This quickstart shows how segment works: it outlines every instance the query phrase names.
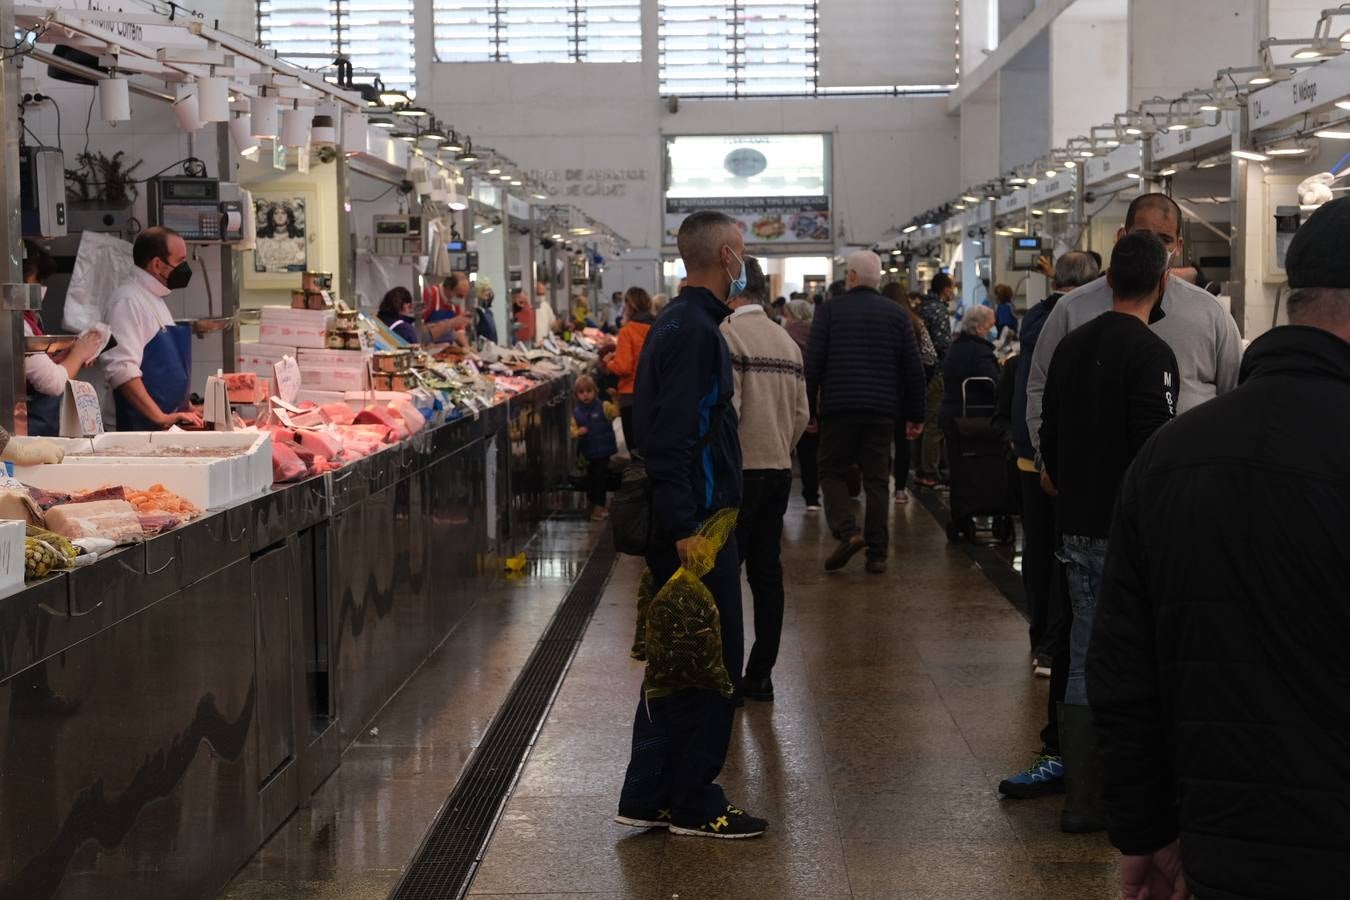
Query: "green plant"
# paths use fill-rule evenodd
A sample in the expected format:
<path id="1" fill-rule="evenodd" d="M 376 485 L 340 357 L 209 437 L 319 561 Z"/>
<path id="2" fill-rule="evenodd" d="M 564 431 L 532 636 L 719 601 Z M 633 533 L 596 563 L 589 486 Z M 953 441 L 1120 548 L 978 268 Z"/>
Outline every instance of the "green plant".
<path id="1" fill-rule="evenodd" d="M 109 157 L 100 152 L 85 151 L 76 156 L 77 167 L 65 170 L 67 201 L 88 204 L 96 203 L 115 208 L 130 206 L 139 195 L 139 188 L 132 174 L 143 164 L 143 159 L 126 166 L 123 151 L 119 151 Z"/>

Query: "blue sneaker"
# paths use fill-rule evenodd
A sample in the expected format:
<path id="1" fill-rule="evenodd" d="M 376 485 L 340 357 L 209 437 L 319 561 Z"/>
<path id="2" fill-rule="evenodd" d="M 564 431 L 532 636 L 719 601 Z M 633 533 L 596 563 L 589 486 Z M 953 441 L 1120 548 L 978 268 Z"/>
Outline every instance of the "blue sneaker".
<path id="1" fill-rule="evenodd" d="M 1043 753 L 1033 763 L 1029 768 L 1002 781 L 999 786 L 999 792 L 1008 798 L 1017 799 L 1031 799 L 1065 792 L 1063 760 L 1061 756 Z"/>

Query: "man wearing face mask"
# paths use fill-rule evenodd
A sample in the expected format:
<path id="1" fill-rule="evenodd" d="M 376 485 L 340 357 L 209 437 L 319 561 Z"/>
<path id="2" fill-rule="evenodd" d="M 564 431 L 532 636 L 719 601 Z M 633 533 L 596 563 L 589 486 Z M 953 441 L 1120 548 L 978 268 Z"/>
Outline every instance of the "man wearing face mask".
<path id="1" fill-rule="evenodd" d="M 140 233 L 133 245 L 134 270 L 130 279 L 115 291 L 109 302 L 109 323 L 117 344 L 103 355 L 109 385 L 115 392 L 117 428 L 122 431 L 158 430 L 175 425 L 201 428 L 203 419 L 190 411 L 191 333 L 189 326 L 177 326 L 163 298 L 171 291 L 186 288 L 192 276 L 184 240 L 173 230 L 156 226 Z"/>
<path id="2" fill-rule="evenodd" d="M 1168 279 L 1165 293 L 1150 315 L 1149 325 L 1174 351 L 1180 374 L 1178 414 L 1183 413 L 1233 389 L 1237 384 L 1241 360 L 1241 338 L 1234 319 L 1204 290 L 1174 275 Z M 1058 344 L 1068 333 L 1112 308 L 1112 292 L 1105 276 L 1062 297 L 1048 318 L 1037 341 L 1027 383 L 1027 426 L 1033 444 L 1039 451 L 1042 399 L 1048 368 Z M 1184 262 L 1184 244 L 1180 235 L 1182 212 L 1175 202 L 1165 194 L 1149 193 L 1134 199 L 1127 212 L 1124 227 L 1118 232 L 1117 241 L 1128 233 L 1147 231 L 1158 237 L 1168 252 L 1168 267 L 1174 269 Z"/>
<path id="3" fill-rule="evenodd" d="M 639 360 L 633 408 L 637 447 L 644 457 L 652 493 L 653 531 L 646 559 L 654 585 L 661 585 L 700 548 L 697 525 L 717 510 L 740 507 L 742 497 L 742 457 L 733 394 L 732 357 L 719 326 L 731 313 L 728 303 L 746 290 L 743 238 L 734 220 L 720 212 L 702 211 L 687 216 L 678 232 L 678 247 L 688 273 L 688 284 L 652 324 Z M 615 822 L 635 828 L 667 828 L 674 834 L 714 838 L 751 838 L 763 833 L 768 823 L 732 805 L 715 781 L 726 759 L 734 713 L 732 702 L 713 689 L 682 689 L 665 696 L 639 699 L 633 727 L 632 749 Z M 738 548 L 733 534 L 702 581 L 718 605 L 725 669 L 738 689 L 741 681 L 743 641 Z"/>

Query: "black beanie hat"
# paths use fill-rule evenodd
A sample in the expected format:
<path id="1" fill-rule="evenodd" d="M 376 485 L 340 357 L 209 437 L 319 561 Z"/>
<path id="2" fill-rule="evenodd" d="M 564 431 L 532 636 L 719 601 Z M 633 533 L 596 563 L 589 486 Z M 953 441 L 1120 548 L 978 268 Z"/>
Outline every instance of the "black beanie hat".
<path id="1" fill-rule="evenodd" d="M 1324 204 L 1300 227 L 1292 240 L 1286 258 L 1285 266 L 1290 287 L 1295 289 L 1317 287 L 1350 288 L 1350 197 L 1343 197 Z"/>

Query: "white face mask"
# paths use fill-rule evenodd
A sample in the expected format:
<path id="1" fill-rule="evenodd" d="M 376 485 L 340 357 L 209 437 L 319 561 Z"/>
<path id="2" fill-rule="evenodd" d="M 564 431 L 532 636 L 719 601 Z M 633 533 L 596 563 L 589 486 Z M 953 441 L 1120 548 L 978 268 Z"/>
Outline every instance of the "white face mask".
<path id="1" fill-rule="evenodd" d="M 47 292 L 47 285 L 41 285 L 39 291 L 41 300 L 44 300 Z"/>

